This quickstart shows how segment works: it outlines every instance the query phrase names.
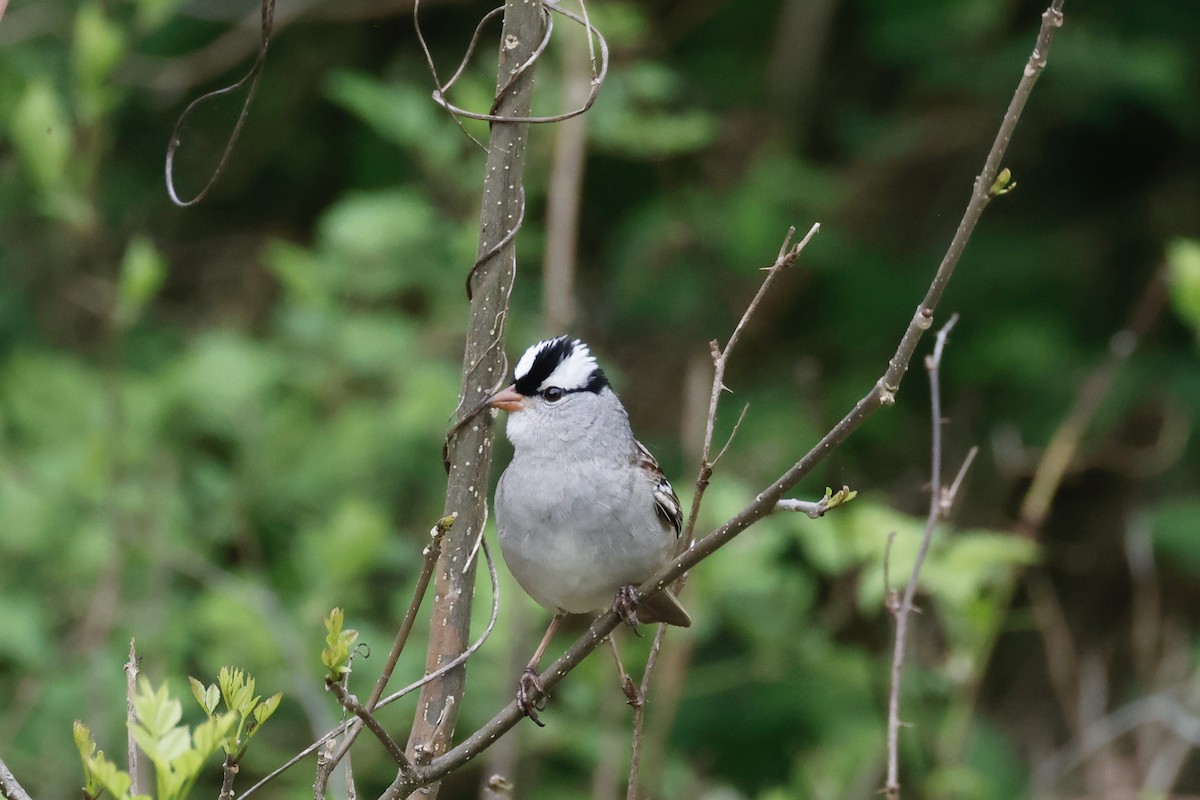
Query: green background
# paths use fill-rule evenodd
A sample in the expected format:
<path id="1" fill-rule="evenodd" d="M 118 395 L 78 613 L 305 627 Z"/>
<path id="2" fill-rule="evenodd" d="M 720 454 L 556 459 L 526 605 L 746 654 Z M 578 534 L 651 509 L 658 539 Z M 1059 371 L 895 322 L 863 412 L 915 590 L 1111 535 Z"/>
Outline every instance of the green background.
<path id="1" fill-rule="evenodd" d="M 462 284 L 474 258 L 483 154 L 430 99 L 432 84 L 405 3 L 280 3 L 273 44 L 243 134 L 210 197 L 185 211 L 167 201 L 162 164 L 174 121 L 189 101 L 244 74 L 257 48 L 258 8 L 234 2 L 12 0 L 0 23 L 0 755 L 35 797 L 68 797 L 82 782 L 70 724 L 82 718 L 117 761 L 124 749 L 124 658 L 133 635 L 147 676 L 187 698 L 187 674 L 209 683 L 226 663 L 252 671 L 262 692 L 286 696 L 242 765 L 242 791 L 339 718 L 321 683 L 322 615 L 340 605 L 372 656 L 356 662 L 351 689 L 365 695 L 389 646 L 442 501 L 441 441 L 454 407 L 468 309 Z M 1020 186 L 988 207 L 938 313 L 961 314 L 943 365 L 947 463 L 956 466 L 972 444 L 982 450 L 925 569 L 903 700 L 902 779 L 907 797 L 999 798 L 1072 795 L 1118 786 L 1200 793 L 1200 763 L 1163 720 L 1197 724 L 1197 574 L 1200 570 L 1200 362 L 1200 17 L 1189 2 L 1147 4 L 1073 1 L 1005 161 Z M 578 334 L 590 343 L 687 506 L 693 487 L 709 340 L 727 338 L 790 226 L 823 228 L 748 326 L 729 371 L 718 441 L 749 402 L 749 412 L 708 493 L 699 532 L 712 529 L 790 465 L 879 378 L 947 246 L 1034 41 L 1041 5 L 997 0 L 712 2 L 589 5 L 613 52 L 609 77 L 589 114 L 578 248 Z M 645 795 L 676 798 L 870 797 L 881 784 L 891 623 L 882 606 L 884 545 L 893 530 L 892 586 L 907 574 L 928 500 L 928 392 L 917 361 L 894 408 L 876 416 L 797 490 L 806 500 L 848 483 L 860 496 L 820 522 L 797 515 L 771 517 L 694 571 L 685 596 L 696 627 L 671 632 L 648 712 Z M 604 653 L 566 680 L 539 729 L 519 727 L 517 760 L 472 765 L 446 783 L 443 797 L 472 797 L 492 770 L 505 771 L 522 797 L 611 797 L 624 792 L 630 715 Z M 1165 269 L 1170 293 L 1099 408 L 1036 542 L 1014 536 L 1016 513 L 1042 451 L 1146 290 Z M 548 615 L 519 592 L 503 569 L 498 630 L 472 663 L 458 731 L 472 730 L 509 700 L 519 668 Z M 540 291 L 554 127 L 530 134 L 526 211 L 506 349 L 511 359 L 546 333 Z M 175 167 L 182 195 L 194 194 L 217 163 L 243 94 L 203 105 L 184 127 Z M 485 6 L 425 0 L 421 19 L 441 75 L 451 74 Z M 564 71 L 580 71 L 581 37 L 562 23 L 537 77 L 535 111 L 561 110 Z M 498 27 L 492 25 L 453 97 L 460 106 L 489 107 Z M 381 748 L 363 738 L 353 757 L 362 795 L 375 796 L 394 774 Z M 313 780 L 308 762 L 259 796 L 300 797 Z M 413 680 L 422 667 L 425 612 L 396 679 Z M 413 701 L 384 711 L 385 724 L 403 740 Z M 648 642 L 623 637 L 627 665 L 640 667 Z M 1131 717 L 1139 724 L 1107 741 L 1114 723 Z M 215 796 L 216 764 L 197 796 Z"/>

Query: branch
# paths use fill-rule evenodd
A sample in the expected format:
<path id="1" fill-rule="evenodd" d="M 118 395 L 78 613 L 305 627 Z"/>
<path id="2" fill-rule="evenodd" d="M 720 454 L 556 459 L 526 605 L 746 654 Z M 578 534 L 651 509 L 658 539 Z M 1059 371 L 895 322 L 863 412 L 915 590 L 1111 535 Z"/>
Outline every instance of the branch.
<path id="1" fill-rule="evenodd" d="M 515 278 L 516 256 L 512 239 L 523 204 L 522 182 L 528 125 L 503 120 L 526 115 L 531 107 L 534 71 L 529 60 L 542 39 L 546 24 L 543 4 L 506 0 L 494 113 L 503 119 L 492 124 L 485 170 L 477 254 L 484 259 L 473 268 L 473 288 L 462 375 L 460 403 L 469 409 L 484 401 L 486 391 L 504 371 L 501 343 L 508 311 L 507 302 Z M 432 616 L 425 672 L 432 673 L 461 656 L 467 648 L 476 562 L 469 556 L 486 520 L 486 494 L 494 441 L 490 414 L 463 429 L 447 443 L 450 466 L 444 513 L 459 513 L 459 522 L 446 538 L 446 551 L 435 584 L 436 603 Z M 461 664 L 423 686 L 407 748 L 410 760 L 419 751 L 434 758 L 448 749 L 461 704 L 449 702 L 463 694 L 466 676 Z M 497 251 L 493 245 L 507 239 L 507 244 Z"/>
<path id="2" fill-rule="evenodd" d="M 723 348 L 714 340 L 709 344 L 714 370 L 699 469 L 691 504 L 680 547 L 687 548 L 693 543 L 695 526 L 704 496 L 716 464 L 729 448 L 748 410 L 748 405 L 744 406 L 725 444 L 716 455 L 712 455 L 714 432 L 721 393 L 728 389 L 724 384 L 724 377 L 731 353 L 745 327 L 780 272 L 794 263 L 820 227 L 819 223 L 813 225 L 801 241 L 793 247 L 791 243 L 796 230 L 792 226 L 786 235 L 775 262 L 765 269 L 766 275 Z M 627 800 L 636 800 L 639 790 L 640 766 L 646 707 L 645 701 L 634 706 L 631 735 L 631 750 L 629 776 L 627 786 Z M 667 629 L 667 625 L 659 625 L 652 643 L 638 691 L 643 701 L 647 695 Z M 676 580 L 674 590 L 677 594 L 683 590 L 686 580 L 686 573 Z"/>
<path id="3" fill-rule="evenodd" d="M 364 709 L 369 713 L 375 710 L 410 634 L 441 552 L 442 539 L 452 527 L 457 517 L 457 512 L 453 512 L 438 521 L 430 531 L 430 542 L 423 551 L 423 564 L 408 609 L 399 629 L 391 651 L 369 699 Z M 343 759 L 361 731 L 361 726 L 353 726 L 347 729 L 345 738 L 335 752 L 330 756 L 331 770 Z"/>
<path id="4" fill-rule="evenodd" d="M 138 673 L 138 661 L 135 648 L 135 639 L 131 637 L 129 649 L 129 658 L 124 667 L 126 675 L 127 701 L 127 749 L 127 764 L 131 781 L 129 793 L 134 796 L 140 794 L 140 784 L 138 766 L 138 748 L 134 734 L 134 725 L 137 721 L 134 703 Z"/>
<path id="5" fill-rule="evenodd" d="M 1142 292 L 1126 325 L 1112 337 L 1108 357 L 1091 371 L 1078 390 L 1071 408 L 1053 434 L 1037 466 L 1031 483 L 1022 501 L 1018 517 L 1018 532 L 1028 538 L 1037 538 L 1066 471 L 1076 456 L 1083 436 L 1099 408 L 1110 392 L 1120 369 L 1135 351 L 1142 339 L 1157 319 L 1167 300 L 1165 268 L 1160 267 Z"/>
<path id="6" fill-rule="evenodd" d="M 405 645 L 424 597 L 437 562 L 441 554 L 442 539 L 451 529 L 457 517 L 457 512 L 453 512 L 438 521 L 430 533 L 430 542 L 423 551 L 424 561 L 409 607 L 399 630 L 391 652 L 378 680 L 366 705 L 368 711 L 375 709 Z"/>
<path id="7" fill-rule="evenodd" d="M 1064 0 L 1053 0 L 1052 4 L 1042 15 L 1042 24 L 1034 47 L 1017 88 L 1005 114 L 981 172 L 974 182 L 972 195 L 951 243 L 928 290 L 878 387 L 877 401 L 886 405 L 892 404 L 922 333 L 932 325 L 932 315 L 983 211 L 993 197 L 1008 191 L 1007 181 L 997 184 L 999 167 L 1028 98 L 1045 65 L 1054 34 L 1063 23 L 1062 7 Z"/>
<path id="8" fill-rule="evenodd" d="M 234 796 L 234 790 L 233 786 L 235 778 L 239 771 L 239 766 L 237 761 L 232 753 L 226 753 L 222 766 L 222 784 L 218 798 L 218 800 L 232 800 Z"/>
<path id="9" fill-rule="evenodd" d="M 0 760 L 0 795 L 7 800 L 31 800 L 30 796 L 24 789 L 1 758 Z"/>
<path id="10" fill-rule="evenodd" d="M 405 687 L 379 700 L 374 709 L 386 706 L 460 666 L 482 647 L 494 628 L 498 617 L 499 599 L 499 584 L 495 565 L 485 540 L 482 545 L 491 584 L 492 596 L 492 607 L 488 624 L 475 642 L 457 657 L 433 672 Z M 245 791 L 242 795 L 243 800 L 313 753 L 330 743 L 333 739 L 355 726 L 361 725 L 358 719 L 344 721 L 320 737 L 286 762 Z M 335 753 L 328 749 L 318 754 L 319 760 L 331 761 Z"/>
<path id="11" fill-rule="evenodd" d="M 817 519 L 822 517 L 830 510 L 851 501 L 857 496 L 857 492 L 844 485 L 841 489 L 835 492 L 827 488 L 824 496 L 818 501 L 813 502 L 787 498 L 779 500 L 776 504 L 775 511 L 780 512 L 788 512 L 803 513 L 812 519 Z"/>
<path id="12" fill-rule="evenodd" d="M 338 681 L 334 681 L 326 678 L 326 686 L 335 696 L 342 707 L 356 715 L 361 721 L 379 740 L 398 765 L 402 774 L 411 774 L 412 766 L 400 745 L 390 736 L 370 710 L 359 702 L 355 696 L 347 692 L 344 686 Z"/>
<path id="13" fill-rule="evenodd" d="M 724 383 L 724 375 L 732 352 L 749 320 L 756 310 L 777 276 L 796 261 L 800 254 L 820 228 L 819 222 L 812 226 L 801 241 L 793 246 L 791 242 L 796 228 L 789 229 L 776 260 L 771 266 L 766 268 L 766 276 L 738 322 L 724 348 L 720 348 L 715 339 L 710 344 L 714 371 L 699 472 L 683 538 L 685 547 L 691 544 L 703 496 L 711 478 L 714 466 L 727 449 L 746 412 L 744 408 L 727 442 L 716 457 L 711 456 L 715 425 L 721 393 L 727 389 Z"/>
<path id="14" fill-rule="evenodd" d="M 931 439 L 931 491 L 930 504 L 922 540 L 900 603 L 893 606 L 889 598 L 889 609 L 894 614 L 896 626 L 888 707 L 887 748 L 887 776 L 884 791 L 889 800 L 899 799 L 898 764 L 898 734 L 901 723 L 899 716 L 899 695 L 901 676 L 906 653 L 907 626 L 920 573 L 931 543 L 936 523 L 953 503 L 953 497 L 944 497 L 941 482 L 942 444 L 942 420 L 939 371 L 943 352 L 948 335 L 958 320 L 957 315 L 952 315 L 946 325 L 938 332 L 933 353 L 925 362 L 930 381 L 932 426 Z M 966 467 L 973 459 L 973 455 L 966 460 L 954 487 L 959 486 Z M 891 598 L 889 586 L 887 597 Z M 889 535 L 889 546 L 893 537 Z"/>

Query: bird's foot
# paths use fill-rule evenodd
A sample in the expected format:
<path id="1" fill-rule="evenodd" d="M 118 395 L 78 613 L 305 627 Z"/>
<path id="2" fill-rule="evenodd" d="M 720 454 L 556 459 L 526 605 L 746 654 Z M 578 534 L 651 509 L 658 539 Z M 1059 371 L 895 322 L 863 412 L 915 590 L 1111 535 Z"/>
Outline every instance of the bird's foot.
<path id="1" fill-rule="evenodd" d="M 624 585 L 619 588 L 613 603 L 613 611 L 617 613 L 627 626 L 631 628 L 637 636 L 641 636 L 638 626 L 639 622 L 636 611 L 636 606 L 640 598 L 636 589 L 633 585 Z"/>
<path id="2" fill-rule="evenodd" d="M 545 727 L 544 723 L 539 720 L 538 709 L 544 708 L 545 692 L 543 684 L 538 673 L 533 667 L 529 665 L 522 673 L 518 683 L 516 698 L 518 706 L 524 715 L 529 717 L 538 727 Z"/>

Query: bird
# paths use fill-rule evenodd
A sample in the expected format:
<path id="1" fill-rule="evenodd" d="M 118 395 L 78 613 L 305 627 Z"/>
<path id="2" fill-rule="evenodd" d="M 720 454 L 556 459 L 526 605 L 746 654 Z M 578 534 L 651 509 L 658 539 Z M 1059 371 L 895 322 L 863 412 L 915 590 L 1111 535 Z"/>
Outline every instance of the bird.
<path id="1" fill-rule="evenodd" d="M 515 364 L 511 384 L 488 398 L 487 406 L 507 412 L 506 434 L 515 451 L 496 487 L 494 505 L 500 548 L 508 568 L 526 593 L 555 615 L 518 682 L 517 703 L 523 713 L 541 726 L 534 701 L 545 694 L 537 667 L 555 631 L 565 615 L 595 612 L 611 606 L 634 631 L 639 622 L 662 622 L 683 627 L 691 626 L 691 617 L 668 588 L 641 598 L 635 588 L 678 554 L 683 514 L 679 499 L 651 452 L 633 436 L 627 412 L 586 343 L 563 335 L 532 344 Z"/>

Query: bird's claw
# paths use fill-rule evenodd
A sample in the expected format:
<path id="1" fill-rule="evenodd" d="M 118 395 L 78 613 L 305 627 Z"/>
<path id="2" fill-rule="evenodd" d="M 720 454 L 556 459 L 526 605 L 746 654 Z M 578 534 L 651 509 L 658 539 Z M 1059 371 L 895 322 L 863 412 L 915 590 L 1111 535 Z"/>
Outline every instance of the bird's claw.
<path id="1" fill-rule="evenodd" d="M 537 713 L 540 708 L 544 708 L 545 693 L 544 686 L 537 671 L 532 667 L 527 667 L 522 673 L 518 683 L 516 698 L 518 706 L 524 715 L 529 717 L 538 727 L 545 727 L 545 723 L 541 722 Z M 539 699 L 543 704 L 538 704 Z"/>
<path id="2" fill-rule="evenodd" d="M 639 622 L 636 611 L 636 606 L 640 599 L 636 588 L 631 585 L 625 585 L 619 588 L 613 603 L 613 611 L 617 613 L 627 626 L 631 628 L 639 638 L 641 634 L 638 628 Z"/>

